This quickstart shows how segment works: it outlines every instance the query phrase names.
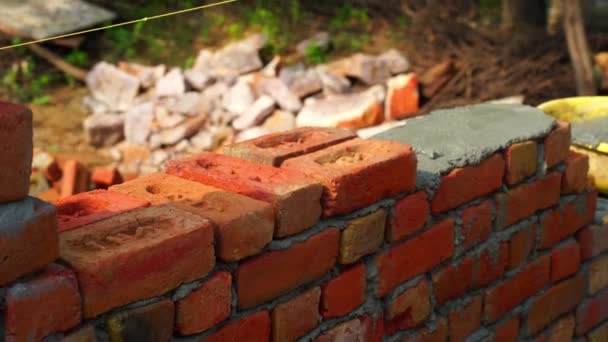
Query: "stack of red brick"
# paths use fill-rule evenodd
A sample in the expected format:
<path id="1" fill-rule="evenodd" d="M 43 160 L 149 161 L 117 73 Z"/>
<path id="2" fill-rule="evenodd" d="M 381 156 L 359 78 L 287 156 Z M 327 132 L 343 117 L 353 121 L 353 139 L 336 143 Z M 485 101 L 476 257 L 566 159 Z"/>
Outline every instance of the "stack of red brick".
<path id="1" fill-rule="evenodd" d="M 357 139 L 351 132 L 329 129 L 304 129 L 263 137 L 226 148 L 225 155 L 204 153 L 168 164 L 167 174 L 153 174 L 102 190 L 75 195 L 57 203 L 60 263 L 32 277 L 23 277 L 6 288 L 3 325 L 7 340 L 39 340 L 46 336 L 78 340 L 146 341 L 398 341 L 460 341 L 466 340 L 515 341 L 526 338 L 545 340 L 579 337 L 604 342 L 608 333 L 608 227 L 592 225 L 597 193 L 587 181 L 587 159 L 569 152 L 570 134 L 568 125 L 561 124 L 542 135 L 492 152 L 480 162 L 442 172 L 438 185 L 416 185 L 421 170 L 412 146 L 392 141 Z M 19 249 L 1 260 L 24 260 L 24 251 L 34 243 L 24 229 L 0 228 L 0 245 Z M 4 278 L 6 263 L 0 263 L 3 285 L 50 262 L 57 255 L 56 244 L 48 243 L 35 250 L 55 250 L 53 257 L 44 259 L 34 254 L 25 262 L 31 270 Z"/>

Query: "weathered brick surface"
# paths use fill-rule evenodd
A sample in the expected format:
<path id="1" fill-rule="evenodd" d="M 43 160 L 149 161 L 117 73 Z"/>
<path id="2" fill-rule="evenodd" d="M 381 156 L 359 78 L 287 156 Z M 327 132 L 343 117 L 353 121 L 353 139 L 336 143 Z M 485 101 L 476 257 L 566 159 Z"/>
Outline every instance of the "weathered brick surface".
<path id="1" fill-rule="evenodd" d="M 28 197 L 23 200 L 0 205 L 0 286 L 7 284 L 22 276 L 41 269 L 58 257 L 58 242 L 56 208 L 35 198 Z"/>
<path id="2" fill-rule="evenodd" d="M 576 311 L 576 328 L 575 333 L 577 336 L 581 336 L 602 322 L 608 319 L 608 290 L 604 290 L 589 298 L 584 300 L 581 305 L 579 305 Z"/>
<path id="3" fill-rule="evenodd" d="M 496 342 L 516 342 L 519 334 L 520 320 L 517 316 L 512 318 L 498 324 L 495 329 L 494 334 L 495 337 L 493 341 Z"/>
<path id="4" fill-rule="evenodd" d="M 181 283 L 201 278 L 211 270 L 215 263 L 213 243 L 213 229 L 208 221 L 195 215 L 168 206 L 157 206 L 129 212 L 73 230 L 65 232 L 60 236 L 60 255 L 77 273 L 83 298 L 84 316 L 90 318 L 115 307 L 162 294 L 174 288 Z"/>
<path id="5" fill-rule="evenodd" d="M 449 334 L 448 325 L 445 319 L 439 318 L 438 320 L 432 328 L 425 328 L 419 333 L 413 337 L 406 337 L 402 342 L 447 342 Z"/>
<path id="6" fill-rule="evenodd" d="M 373 332 L 373 323 L 369 317 L 365 316 L 364 317 L 356 318 L 340 324 L 324 333 L 312 341 L 317 342 L 329 342 L 352 341 L 370 341 L 372 337 L 370 337 Z"/>
<path id="7" fill-rule="evenodd" d="M 554 282 L 561 280 L 577 272 L 580 264 L 580 247 L 575 241 L 571 241 L 564 245 L 552 249 L 551 254 L 551 280 Z"/>
<path id="8" fill-rule="evenodd" d="M 272 312 L 272 342 L 291 341 L 295 341 L 317 326 L 319 319 L 319 314 L 320 290 L 318 287 L 307 291 L 293 299 L 277 305 Z"/>
<path id="9" fill-rule="evenodd" d="M 533 141 L 527 141 L 525 142 L 517 143 L 510 146 L 505 150 L 506 172 L 506 183 L 511 186 L 514 185 L 535 174 L 537 170 L 537 143 Z"/>
<path id="10" fill-rule="evenodd" d="M 474 283 L 476 287 L 484 287 L 499 279 L 506 271 L 509 265 L 510 260 L 509 255 L 509 247 L 507 243 L 501 243 L 497 250 L 485 250 L 480 256 L 474 274 Z"/>
<path id="11" fill-rule="evenodd" d="M 447 265 L 433 275 L 432 277 L 435 299 L 438 305 L 440 305 L 451 299 L 459 297 L 474 286 L 474 274 L 477 264 L 475 259 L 467 257 L 457 264 L 453 265 L 451 264 Z"/>
<path id="12" fill-rule="evenodd" d="M 269 204 L 244 196 L 232 193 L 167 174 L 151 174 L 110 188 L 111 191 L 119 192 L 148 201 L 153 205 L 171 204 L 181 209 L 209 219 L 214 223 L 216 243 L 216 251 L 218 258 L 228 262 L 235 261 L 257 254 L 272 240 L 274 229 L 274 216 L 272 208 Z"/>
<path id="13" fill-rule="evenodd" d="M 33 149 L 33 145 L 32 112 L 27 108 L 23 106 L 0 101 L 0 176 L 0 190 L 0 203 L 16 201 L 23 199 L 28 195 L 29 189 Z"/>
<path id="14" fill-rule="evenodd" d="M 586 260 L 595 257 L 608 250 L 608 225 L 592 225 L 580 231 L 578 235 L 578 238 L 581 249 L 581 259 Z"/>
<path id="15" fill-rule="evenodd" d="M 582 274 L 572 278 L 556 284 L 534 300 L 528 314 L 527 323 L 527 333 L 533 335 L 541 330 L 558 317 L 574 309 L 581 301 L 585 293 L 585 279 Z"/>
<path id="16" fill-rule="evenodd" d="M 78 328 L 71 332 L 60 340 L 62 342 L 96 342 L 97 340 L 94 327 L 91 325 L 85 325 Z"/>
<path id="17" fill-rule="evenodd" d="M 569 123 L 562 121 L 557 121 L 557 127 L 544 139 L 545 162 L 548 167 L 552 167 L 559 163 L 564 161 L 568 156 L 569 149 L 571 141 L 571 128 Z"/>
<path id="18" fill-rule="evenodd" d="M 277 168 L 253 163 L 237 158 L 211 153 L 202 153 L 193 157 L 172 162 L 167 165 L 167 173 L 240 194 L 272 204 L 275 212 L 276 236 L 281 237 L 295 234 L 309 228 L 316 223 L 322 213 L 320 200 L 323 189 L 321 185 L 295 170 Z"/>
<path id="19" fill-rule="evenodd" d="M 252 258 L 240 263 L 236 272 L 239 309 L 250 308 L 279 296 L 304 284 L 319 278 L 328 272 L 334 265 L 338 256 L 339 232 L 335 229 L 328 229 L 323 232 L 313 236 L 301 243 L 296 244 L 285 250 L 269 252 Z"/>
<path id="20" fill-rule="evenodd" d="M 541 223 L 541 235 L 540 248 L 547 248 L 572 235 L 592 221 L 595 213 L 597 197 L 597 193 L 593 192 L 583 196 L 579 196 L 576 200 L 565 205 L 563 209 L 556 209 L 546 214 L 542 215 L 540 219 Z"/>
<path id="21" fill-rule="evenodd" d="M 101 190 L 94 190 L 65 198 L 56 203 L 59 223 L 58 231 L 62 232 L 70 230 L 95 222 L 126 212 L 139 208 L 147 207 L 149 203 L 148 201 L 118 193 Z"/>
<path id="22" fill-rule="evenodd" d="M 387 240 L 393 242 L 401 239 L 422 229 L 429 219 L 430 209 L 426 192 L 424 191 L 419 191 L 396 202 L 394 206 L 394 214 L 391 219 L 389 227 L 387 231 Z"/>
<path id="23" fill-rule="evenodd" d="M 593 295 L 602 290 L 608 287 L 608 254 L 592 261 L 589 266 L 588 274 L 589 276 L 589 294 Z"/>
<path id="24" fill-rule="evenodd" d="M 542 289 L 548 283 L 550 274 L 550 257 L 546 255 L 529 263 L 520 273 L 496 286 L 485 291 L 484 304 L 484 317 L 486 321 L 494 321 L 513 308 Z"/>
<path id="25" fill-rule="evenodd" d="M 431 207 L 433 213 L 439 213 L 459 206 L 477 198 L 486 195 L 499 188 L 502 184 L 505 166 L 504 160 L 501 155 L 495 154 L 483 161 L 478 165 L 464 167 L 455 169 L 441 178 L 441 182 L 433 197 Z"/>
<path id="26" fill-rule="evenodd" d="M 261 137 L 226 146 L 222 149 L 224 154 L 262 164 L 279 167 L 285 160 L 320 150 L 329 146 L 337 144 L 350 139 L 356 138 L 356 134 L 349 130 L 329 128 L 320 128 L 303 127 L 294 130 L 266 135 Z"/>
<path id="27" fill-rule="evenodd" d="M 575 322 L 574 315 L 569 314 L 564 317 L 560 319 L 550 328 L 548 340 L 550 342 L 571 341 L 574 334 Z"/>
<path id="28" fill-rule="evenodd" d="M 167 341 L 171 340 L 173 329 L 175 308 L 173 303 L 169 300 L 164 300 L 159 302 L 147 305 L 142 307 L 121 312 L 110 316 L 106 321 L 106 330 L 111 341 Z"/>
<path id="29" fill-rule="evenodd" d="M 482 298 L 479 296 L 473 298 L 470 303 L 466 304 L 461 308 L 450 311 L 448 317 L 450 341 L 458 342 L 463 341 L 480 327 L 482 307 Z"/>
<path id="30" fill-rule="evenodd" d="M 366 281 L 365 267 L 362 263 L 341 272 L 341 274 L 325 283 L 322 287 L 321 313 L 326 319 L 345 315 L 363 304 L 365 299 Z"/>
<path id="31" fill-rule="evenodd" d="M 207 342 L 246 341 L 255 342 L 267 342 L 270 340 L 271 322 L 268 311 L 260 311 L 230 323 L 224 326 L 207 338 L 202 341 Z"/>
<path id="32" fill-rule="evenodd" d="M 583 154 L 572 151 L 569 151 L 568 157 L 566 160 L 566 166 L 562 182 L 562 194 L 576 193 L 580 193 L 584 191 L 587 186 L 589 166 L 589 159 L 588 155 Z"/>
<path id="33" fill-rule="evenodd" d="M 401 119 L 413 116 L 418 114 L 419 104 L 418 77 L 414 72 L 393 77 L 387 81 L 388 92 L 386 97 L 385 110 L 385 115 L 388 120 L 395 119 Z"/>
<path id="34" fill-rule="evenodd" d="M 541 179 L 530 184 L 523 184 L 510 190 L 507 193 L 495 195 L 497 210 L 496 226 L 500 229 L 507 227 L 523 219 L 527 218 L 539 210 L 549 208 L 555 205 L 559 202 L 560 196 L 561 173 L 553 172 Z"/>
<path id="35" fill-rule="evenodd" d="M 588 338 L 588 342 L 603 342 L 608 340 L 608 321 L 599 326 L 588 333 L 587 338 Z"/>
<path id="36" fill-rule="evenodd" d="M 509 255 L 510 259 L 509 264 L 509 270 L 520 266 L 526 263 L 527 258 L 530 256 L 534 249 L 536 241 L 536 235 L 537 225 L 534 223 L 515 233 L 511 238 L 509 244 Z"/>
<path id="37" fill-rule="evenodd" d="M 484 241 L 488 238 L 492 222 L 492 209 L 490 201 L 485 201 L 480 204 L 466 209 L 461 212 L 463 241 L 462 244 L 465 249 L 468 249 Z"/>
<path id="38" fill-rule="evenodd" d="M 413 328 L 423 323 L 429 316 L 431 307 L 430 300 L 430 291 L 428 282 L 422 279 L 418 284 L 411 288 L 404 291 L 388 303 L 385 315 L 386 321 L 385 328 L 387 334 L 392 335 L 398 331 Z"/>
<path id="39" fill-rule="evenodd" d="M 376 264 L 378 271 L 378 282 L 377 295 L 382 297 L 399 284 L 429 270 L 441 262 L 451 257 L 454 252 L 454 224 L 451 219 L 447 219 L 432 226 L 429 230 L 418 236 L 395 246 L 387 251 L 382 253 L 376 257 Z"/>
<path id="40" fill-rule="evenodd" d="M 226 272 L 220 272 L 215 274 L 207 280 L 198 288 L 189 294 L 184 298 L 176 302 L 176 330 L 179 334 L 188 335 L 202 332 L 208 329 L 230 317 L 231 311 L 231 286 L 232 278 L 230 273 Z"/>
<path id="41" fill-rule="evenodd" d="M 282 164 L 282 168 L 300 170 L 324 184 L 323 203 L 323 213 L 325 217 L 345 214 L 372 204 L 378 200 L 412 190 L 415 186 L 416 170 L 416 157 L 411 147 L 397 142 L 354 139 L 313 153 L 289 160 Z"/>
<path id="42" fill-rule="evenodd" d="M 339 262 L 343 264 L 351 264 L 356 262 L 362 257 L 376 252 L 383 242 L 385 229 L 386 217 L 386 210 L 381 209 L 364 216 L 350 220 L 347 224 L 341 235 Z"/>
<path id="43" fill-rule="evenodd" d="M 6 290 L 4 321 L 5 337 L 6 341 L 38 341 L 52 333 L 68 331 L 78 325 L 81 321 L 82 316 L 80 295 L 78 291 L 78 284 L 74 273 L 62 266 L 55 264 L 50 264 L 42 273 L 32 279 L 22 282 L 17 282 Z"/>

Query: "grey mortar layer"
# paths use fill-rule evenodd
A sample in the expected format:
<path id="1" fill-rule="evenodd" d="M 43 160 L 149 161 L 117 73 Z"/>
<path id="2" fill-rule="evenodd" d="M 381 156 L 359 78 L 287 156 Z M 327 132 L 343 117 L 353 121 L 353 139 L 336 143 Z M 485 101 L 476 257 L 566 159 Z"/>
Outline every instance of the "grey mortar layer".
<path id="1" fill-rule="evenodd" d="M 584 146 L 589 145 L 595 148 L 602 142 L 608 142 L 608 117 L 604 117 L 586 121 L 572 123 L 572 138 L 574 144 Z"/>
<path id="2" fill-rule="evenodd" d="M 435 111 L 425 116 L 408 120 L 404 126 L 397 127 L 374 136 L 370 139 L 396 141 L 410 145 L 415 149 L 418 161 L 417 188 L 429 187 L 433 189 L 439 184 L 439 176 L 455 168 L 478 164 L 484 159 L 497 151 L 501 150 L 514 143 L 535 139 L 545 136 L 549 133 L 555 124 L 554 118 L 533 107 L 522 105 L 490 104 L 481 104 Z"/>

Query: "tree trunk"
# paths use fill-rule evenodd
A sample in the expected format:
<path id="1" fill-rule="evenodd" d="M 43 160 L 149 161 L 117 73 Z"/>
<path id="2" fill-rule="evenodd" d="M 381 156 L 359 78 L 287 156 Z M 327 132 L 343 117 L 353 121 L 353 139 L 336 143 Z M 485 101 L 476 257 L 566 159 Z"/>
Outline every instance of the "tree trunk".
<path id="1" fill-rule="evenodd" d="M 509 31 L 517 27 L 518 31 L 527 27 L 545 26 L 545 8 L 543 0 L 502 0 L 502 28 Z"/>
<path id="2" fill-rule="evenodd" d="M 569 53 L 574 70 L 578 96 L 588 96 L 595 95 L 597 90 L 594 83 L 591 54 L 586 37 L 584 22 L 582 11 L 582 4 L 581 0 L 565 0 L 564 13 L 564 29 L 566 36 Z"/>

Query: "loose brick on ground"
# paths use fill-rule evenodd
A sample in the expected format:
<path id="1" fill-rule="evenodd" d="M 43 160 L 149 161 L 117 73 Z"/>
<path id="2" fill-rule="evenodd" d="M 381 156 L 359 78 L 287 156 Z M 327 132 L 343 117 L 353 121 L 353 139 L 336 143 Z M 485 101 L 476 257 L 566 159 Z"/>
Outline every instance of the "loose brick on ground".
<path id="1" fill-rule="evenodd" d="M 389 228 L 387 231 L 387 240 L 390 242 L 394 242 L 418 231 L 424 227 L 429 218 L 430 209 L 426 191 L 419 191 L 396 202 L 394 206 L 394 213 L 391 219 Z"/>
<path id="2" fill-rule="evenodd" d="M 553 248 L 551 252 L 551 280 L 554 282 L 564 279 L 577 272 L 580 264 L 580 246 L 574 241 L 567 242 L 567 244 Z"/>
<path id="3" fill-rule="evenodd" d="M 321 313 L 326 319 L 345 315 L 360 306 L 365 301 L 366 281 L 365 266 L 361 263 L 341 272 L 337 277 L 331 279 L 322 286 L 322 290 Z"/>
<path id="4" fill-rule="evenodd" d="M 120 312 L 109 317 L 106 321 L 106 329 L 111 341 L 168 341 L 172 338 L 175 308 L 173 302 L 169 300 L 164 300 L 138 308 Z"/>
<path id="5" fill-rule="evenodd" d="M 386 323 L 385 327 L 387 335 L 393 335 L 398 331 L 413 328 L 423 323 L 429 316 L 431 308 L 430 299 L 430 291 L 428 282 L 422 279 L 418 284 L 398 295 L 388 303 L 385 314 Z"/>
<path id="6" fill-rule="evenodd" d="M 0 190 L 0 203 L 16 201 L 23 199 L 29 194 L 30 176 L 32 169 L 33 143 L 32 112 L 26 107 L 19 105 L 0 101 L 0 176 Z"/>
<path id="7" fill-rule="evenodd" d="M 376 252 L 382 244 L 384 240 L 384 235 L 386 219 L 386 210 L 380 209 L 367 215 L 353 219 L 347 222 L 346 226 L 341 235 L 339 262 L 343 264 L 351 264 L 356 262 L 362 257 Z"/>
<path id="8" fill-rule="evenodd" d="M 306 154 L 311 153 L 356 137 L 355 133 L 349 130 L 330 128 L 320 128 L 304 127 L 289 131 L 265 135 L 261 137 L 226 146 L 222 149 L 224 154 L 262 164 L 279 167 L 285 160 Z"/>
<path id="9" fill-rule="evenodd" d="M 207 338 L 202 341 L 206 342 L 224 342 L 229 341 L 266 342 L 270 341 L 271 323 L 269 312 L 264 310 L 255 313 L 230 323 L 224 326 Z"/>
<path id="10" fill-rule="evenodd" d="M 445 266 L 437 272 L 433 274 L 432 278 L 435 300 L 439 306 L 449 300 L 462 296 L 463 294 L 474 286 L 474 272 L 477 264 L 476 260 L 470 257 L 465 257 L 457 264 L 450 264 Z"/>
<path id="11" fill-rule="evenodd" d="M 608 250 L 608 225 L 592 225 L 579 232 L 578 237 L 579 243 L 581 247 L 581 259 L 586 260 L 595 257 Z"/>
<path id="12" fill-rule="evenodd" d="M 468 304 L 464 304 L 462 308 L 450 311 L 448 317 L 450 341 L 458 342 L 463 341 L 480 327 L 481 314 L 482 310 L 482 298 L 479 296 L 473 298 Z"/>
<path id="13" fill-rule="evenodd" d="M 517 143 L 510 146 L 505 150 L 506 172 L 506 183 L 511 186 L 514 185 L 535 174 L 537 170 L 537 158 L 538 160 L 537 151 L 537 143 L 533 141 L 527 141 L 525 142 Z"/>
<path id="14" fill-rule="evenodd" d="M 568 157 L 566 160 L 566 166 L 562 182 L 562 194 L 577 193 L 584 192 L 587 187 L 589 166 L 589 159 L 588 155 L 583 154 L 572 151 L 569 151 Z"/>
<path id="15" fill-rule="evenodd" d="M 536 241 L 537 224 L 533 223 L 512 235 L 512 236 L 509 242 L 509 255 L 510 259 L 509 264 L 509 269 L 516 268 L 526 263 L 527 258 L 530 256 L 534 249 Z"/>
<path id="16" fill-rule="evenodd" d="M 272 312 L 272 342 L 295 341 L 316 327 L 319 321 L 319 315 L 320 289 L 316 287 L 301 294 L 295 298 L 283 303 L 278 304 Z"/>
<path id="17" fill-rule="evenodd" d="M 292 245 L 289 249 L 268 252 L 243 261 L 239 265 L 236 272 L 237 290 L 240 310 L 250 308 L 282 295 L 302 285 L 319 278 L 331 270 L 337 260 L 340 234 L 337 229 L 331 228 L 315 235 L 303 242 Z"/>
<path id="18" fill-rule="evenodd" d="M 496 326 L 494 334 L 495 334 L 494 342 L 516 342 L 519 334 L 520 319 L 518 317 L 514 317 L 500 323 Z"/>
<path id="19" fill-rule="evenodd" d="M 77 273 L 83 299 L 85 318 L 91 318 L 110 309 L 136 301 L 160 295 L 176 287 L 181 283 L 201 278 L 211 270 L 215 263 L 213 243 L 213 229 L 208 220 L 166 205 L 139 209 L 63 233 L 60 237 L 60 255 Z"/>
<path id="20" fill-rule="evenodd" d="M 170 162 L 167 166 L 167 172 L 170 174 L 243 195 L 272 204 L 276 218 L 275 236 L 284 237 L 298 233 L 311 227 L 318 221 L 322 211 L 320 201 L 323 189 L 321 185 L 298 171 L 272 167 L 253 163 L 238 158 L 212 153 L 202 153 L 189 158 Z"/>
<path id="21" fill-rule="evenodd" d="M 578 307 L 576 311 L 576 328 L 575 333 L 577 336 L 581 336 L 600 324 L 602 322 L 608 319 L 608 290 L 603 290 L 595 295 L 584 300 Z"/>
<path id="22" fill-rule="evenodd" d="M 589 294 L 593 295 L 602 290 L 608 287 L 608 254 L 592 261 L 589 266 Z"/>
<path id="23" fill-rule="evenodd" d="M 571 130 L 570 123 L 563 121 L 558 121 L 557 126 L 544 140 L 544 154 L 547 167 L 552 167 L 559 163 L 564 161 L 568 156 L 571 139 Z"/>
<path id="24" fill-rule="evenodd" d="M 490 201 L 485 201 L 480 204 L 466 209 L 461 212 L 463 241 L 462 242 L 463 248 L 468 249 L 486 240 L 488 237 L 492 223 L 492 209 Z"/>
<path id="25" fill-rule="evenodd" d="M 395 76 L 387 81 L 387 94 L 385 102 L 385 116 L 387 120 L 396 120 L 411 117 L 418 114 L 419 104 L 418 76 L 414 73 L 408 73 Z"/>
<path id="26" fill-rule="evenodd" d="M 60 183 L 60 194 L 62 198 L 88 191 L 89 173 L 83 164 L 75 160 L 68 160 L 63 162 L 62 173 L 62 177 Z"/>
<path id="27" fill-rule="evenodd" d="M 122 177 L 116 168 L 105 168 L 97 167 L 92 170 L 91 175 L 91 180 L 97 189 L 106 189 L 113 185 L 118 184 L 122 182 Z"/>

